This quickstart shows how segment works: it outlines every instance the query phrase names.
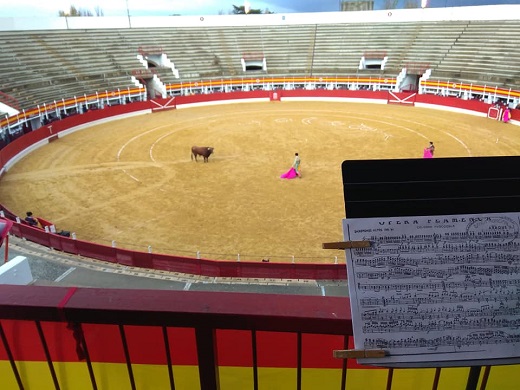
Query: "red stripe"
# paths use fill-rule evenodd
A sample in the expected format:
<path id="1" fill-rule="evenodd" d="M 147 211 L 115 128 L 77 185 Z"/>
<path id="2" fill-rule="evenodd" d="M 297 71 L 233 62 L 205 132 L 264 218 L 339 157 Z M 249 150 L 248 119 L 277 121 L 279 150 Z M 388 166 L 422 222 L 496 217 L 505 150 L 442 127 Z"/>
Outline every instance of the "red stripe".
<path id="1" fill-rule="evenodd" d="M 66 294 L 62 299 L 57 306 L 58 309 L 62 310 L 67 303 L 74 294 L 78 288 L 76 287 L 70 287 Z"/>
<path id="2" fill-rule="evenodd" d="M 257 331 L 258 367 L 297 367 L 297 335 L 293 333 Z M 126 325 L 125 329 L 132 363 L 143 364 L 166 364 L 166 353 L 161 327 L 134 326 Z M 125 357 L 119 332 L 117 325 L 91 324 L 86 323 L 82 325 L 91 360 L 97 363 L 125 363 Z M 1 320 L 16 361 L 45 361 L 45 356 L 34 323 L 30 321 Z M 340 368 L 343 360 L 332 358 L 333 350 L 343 349 L 343 336 L 331 335 L 302 334 L 302 368 Z M 251 332 L 238 330 L 222 330 L 217 330 L 218 362 L 220 366 L 251 367 L 253 361 Z M 41 322 L 53 361 L 58 362 L 77 362 L 76 345 L 73 334 L 67 327 L 66 322 Z M 194 328 L 175 328 L 169 327 L 168 332 L 172 362 L 175 365 L 197 366 L 198 362 Z M 359 366 L 354 359 L 348 359 L 349 368 L 373 368 L 369 366 Z M 0 342 L 0 360 L 7 360 L 7 355 Z M 354 348 L 351 337 L 348 348 Z M 61 306 L 66 305 L 66 299 L 62 300 Z"/>
<path id="3" fill-rule="evenodd" d="M 66 321 L 66 317 L 63 309 L 73 295 L 74 295 L 78 288 L 76 287 L 70 287 L 67 292 L 60 302 L 58 303 L 57 307 L 59 314 L 63 321 Z"/>

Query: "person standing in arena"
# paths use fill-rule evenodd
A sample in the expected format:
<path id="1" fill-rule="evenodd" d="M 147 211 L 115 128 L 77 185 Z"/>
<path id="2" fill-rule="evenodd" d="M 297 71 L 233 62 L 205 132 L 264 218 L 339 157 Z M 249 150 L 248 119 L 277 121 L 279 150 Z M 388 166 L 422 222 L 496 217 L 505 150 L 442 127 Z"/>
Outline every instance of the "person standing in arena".
<path id="1" fill-rule="evenodd" d="M 435 149 L 434 143 L 430 141 L 429 144 L 428 148 L 432 156 L 433 157 Z"/>
<path id="2" fill-rule="evenodd" d="M 505 106 L 507 107 L 504 110 L 503 117 L 503 121 L 504 123 L 508 123 L 510 119 L 510 112 L 509 107 Z"/>
<path id="3" fill-rule="evenodd" d="M 435 150 L 435 146 L 434 146 L 433 142 L 430 142 L 428 147 L 424 148 L 423 153 L 423 158 L 433 158 L 434 150 Z"/>
<path id="4" fill-rule="evenodd" d="M 295 171 L 296 174 L 300 179 L 301 177 L 300 169 L 301 161 L 298 153 L 295 153 L 295 156 L 294 161 L 292 167 Z"/>

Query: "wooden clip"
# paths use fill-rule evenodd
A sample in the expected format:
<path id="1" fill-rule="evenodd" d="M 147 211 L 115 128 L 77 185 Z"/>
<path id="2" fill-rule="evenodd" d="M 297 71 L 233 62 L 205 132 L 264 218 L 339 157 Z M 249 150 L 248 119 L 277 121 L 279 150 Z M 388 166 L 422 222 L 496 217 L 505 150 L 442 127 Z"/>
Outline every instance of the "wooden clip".
<path id="1" fill-rule="evenodd" d="M 341 359 L 354 358 L 382 358 L 388 355 L 385 350 L 333 350 L 333 357 Z"/>
<path id="2" fill-rule="evenodd" d="M 370 241 L 347 241 L 345 242 L 337 242 L 323 243 L 322 246 L 323 249 L 342 249 L 357 248 L 361 248 L 370 247 L 371 243 Z"/>

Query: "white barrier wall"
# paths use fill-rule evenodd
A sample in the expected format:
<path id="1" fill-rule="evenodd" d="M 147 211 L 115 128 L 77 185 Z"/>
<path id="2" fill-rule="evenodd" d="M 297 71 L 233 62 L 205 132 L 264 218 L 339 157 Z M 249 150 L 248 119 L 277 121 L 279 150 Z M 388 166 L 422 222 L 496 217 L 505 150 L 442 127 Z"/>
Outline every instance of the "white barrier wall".
<path id="1" fill-rule="evenodd" d="M 27 285 L 33 282 L 33 278 L 27 257 L 17 256 L 0 267 L 0 284 L 21 285 Z"/>
<path id="2" fill-rule="evenodd" d="M 6 31 L 21 30 L 95 29 L 124 28 L 223 26 L 281 25 L 316 24 L 359 23 L 379 23 L 417 21 L 495 20 L 516 20 L 520 18 L 520 4 L 512 5 L 490 5 L 466 7 L 433 8 L 401 9 L 368 11 L 272 14 L 226 15 L 174 16 L 159 16 L 149 17 L 145 16 L 123 17 L 60 17 L 38 18 L 0 18 L 0 30 Z"/>

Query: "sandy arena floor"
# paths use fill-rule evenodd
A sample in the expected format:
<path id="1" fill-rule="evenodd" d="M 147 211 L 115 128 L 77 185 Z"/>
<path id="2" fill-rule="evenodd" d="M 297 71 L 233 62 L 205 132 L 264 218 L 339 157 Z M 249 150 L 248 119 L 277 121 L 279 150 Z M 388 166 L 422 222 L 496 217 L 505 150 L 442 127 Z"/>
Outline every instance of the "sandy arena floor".
<path id="1" fill-rule="evenodd" d="M 484 118 L 413 107 L 351 103 L 299 102 L 271 102 L 213 106 L 175 110 L 129 118 L 91 127 L 64 137 L 33 152 L 10 170 L 0 181 L 0 202 L 22 217 L 28 210 L 55 223 L 58 228 L 75 232 L 78 239 L 110 245 L 114 239 L 118 247 L 146 251 L 150 245 L 153 251 L 195 257 L 198 250 L 203 258 L 236 259 L 258 261 L 267 256 L 274 262 L 309 262 L 332 262 L 337 254 L 340 263 L 345 261 L 342 251 L 321 250 L 321 243 L 342 240 L 341 222 L 344 216 L 341 162 L 352 159 L 422 158 L 422 151 L 431 139 L 436 144 L 436 158 L 453 157 L 516 155 L 520 154 L 520 131 L 518 127 Z M 215 153 L 207 164 L 190 160 L 191 145 L 214 146 Z M 278 177 L 290 168 L 295 152 L 299 152 L 302 162 L 303 179 L 283 180 Z"/>

